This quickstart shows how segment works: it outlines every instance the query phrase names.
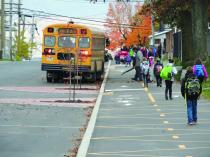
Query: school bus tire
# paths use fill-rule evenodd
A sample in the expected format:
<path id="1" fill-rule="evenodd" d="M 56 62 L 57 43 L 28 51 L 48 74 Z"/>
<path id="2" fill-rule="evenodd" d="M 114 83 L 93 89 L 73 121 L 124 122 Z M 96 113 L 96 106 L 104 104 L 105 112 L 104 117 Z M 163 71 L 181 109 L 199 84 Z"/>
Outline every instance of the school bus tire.
<path id="1" fill-rule="evenodd" d="M 46 74 L 46 78 L 48 83 L 52 83 L 53 79 L 53 77 L 51 76 L 53 76 L 51 72 L 47 71 Z"/>

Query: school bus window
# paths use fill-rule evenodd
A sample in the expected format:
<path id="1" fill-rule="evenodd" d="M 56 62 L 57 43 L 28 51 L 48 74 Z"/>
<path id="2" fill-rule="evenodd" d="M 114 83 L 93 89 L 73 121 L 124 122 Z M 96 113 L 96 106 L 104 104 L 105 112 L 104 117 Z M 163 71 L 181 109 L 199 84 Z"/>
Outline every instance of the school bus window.
<path id="1" fill-rule="evenodd" d="M 63 37 L 59 37 L 58 40 L 58 45 L 59 47 L 74 48 L 76 45 L 76 38 L 75 37 L 65 36 L 61 36 Z"/>
<path id="2" fill-rule="evenodd" d="M 92 42 L 93 40 L 92 46 L 94 50 L 98 50 L 106 48 L 105 47 L 105 39 L 103 38 L 93 38 Z"/>
<path id="3" fill-rule="evenodd" d="M 79 38 L 79 47 L 82 48 L 89 48 L 90 46 L 90 39 L 87 37 L 81 37 L 83 38 Z"/>
<path id="4" fill-rule="evenodd" d="M 52 46 L 50 47 L 55 46 L 55 40 L 56 40 L 55 36 L 45 36 L 44 39 L 44 45 L 47 46 Z"/>

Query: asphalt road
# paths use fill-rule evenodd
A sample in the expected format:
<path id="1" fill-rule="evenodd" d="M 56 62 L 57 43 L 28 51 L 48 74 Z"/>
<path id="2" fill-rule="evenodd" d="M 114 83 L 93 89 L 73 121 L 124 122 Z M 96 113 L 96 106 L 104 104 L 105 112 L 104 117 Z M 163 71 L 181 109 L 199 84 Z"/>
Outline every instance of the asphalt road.
<path id="1" fill-rule="evenodd" d="M 86 99 L 91 101 L 93 103 L 80 103 L 82 104 L 74 103 L 55 103 L 55 100 L 69 100 L 69 94 L 72 101 L 73 91 L 66 90 L 70 87 L 61 83 L 47 83 L 45 77 L 45 72 L 41 72 L 41 65 L 39 61 L 32 61 L 30 62 L 27 61 L 23 62 L 0 62 L 0 141 L 0 157 L 62 157 L 65 155 L 69 155 L 69 152 L 72 148 L 76 139 L 80 136 L 80 130 L 86 122 L 85 110 L 90 106 L 93 106 L 98 93 L 97 85 L 87 84 L 81 86 L 83 87 L 93 89 L 88 92 L 84 90 L 76 91 L 76 99 Z"/>
<path id="2" fill-rule="evenodd" d="M 131 81 L 134 74 L 134 70 L 122 76 L 121 73 L 126 70 L 124 65 L 114 65 L 110 66 L 110 70 L 100 106 L 99 108 L 95 126 L 90 142 L 87 154 L 87 157 L 97 157 L 101 156 L 106 157 L 210 157 L 210 102 L 206 100 L 202 99 L 198 101 L 198 125 L 187 126 L 187 118 L 185 102 L 180 93 L 180 83 L 174 83 L 173 88 L 173 95 L 174 99 L 166 101 L 164 97 L 164 87 L 157 87 L 154 83 L 150 83 L 148 89 L 143 88 L 142 82 Z"/>

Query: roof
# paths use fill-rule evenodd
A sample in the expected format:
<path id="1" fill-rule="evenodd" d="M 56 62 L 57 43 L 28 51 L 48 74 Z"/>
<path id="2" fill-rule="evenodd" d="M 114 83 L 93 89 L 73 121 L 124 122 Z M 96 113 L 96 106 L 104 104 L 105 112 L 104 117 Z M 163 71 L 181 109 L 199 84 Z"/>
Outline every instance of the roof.
<path id="1" fill-rule="evenodd" d="M 69 27 L 73 26 L 79 28 L 85 28 L 90 30 L 90 32 L 91 30 L 93 34 L 99 34 L 104 35 L 104 31 L 98 28 L 86 26 L 86 25 L 75 24 L 74 22 L 74 24 L 68 23 L 56 23 L 58 24 L 53 24 L 49 25 L 44 28 L 45 29 L 49 27 Z"/>
<path id="2" fill-rule="evenodd" d="M 165 34 L 173 30 L 171 29 L 167 29 L 167 30 L 160 32 L 155 32 L 154 36 L 157 36 Z M 151 38 L 153 36 L 151 35 L 148 37 Z"/>

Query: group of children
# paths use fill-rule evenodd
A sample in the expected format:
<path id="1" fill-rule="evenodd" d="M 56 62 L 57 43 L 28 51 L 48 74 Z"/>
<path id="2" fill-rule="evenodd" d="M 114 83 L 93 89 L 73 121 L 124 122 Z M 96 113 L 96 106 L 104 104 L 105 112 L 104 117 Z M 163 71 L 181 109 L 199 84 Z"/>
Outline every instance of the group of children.
<path id="1" fill-rule="evenodd" d="M 207 79 L 208 75 L 207 71 L 205 67 L 202 63 L 200 59 L 196 59 L 195 64 L 192 66 L 187 67 L 186 73 L 184 77 L 181 81 L 181 93 L 185 100 L 186 100 L 187 110 L 188 125 L 195 125 L 197 122 L 197 100 L 199 99 L 200 95 L 202 92 L 202 85 L 203 81 Z M 169 95 L 169 99 L 172 100 L 172 85 L 174 80 L 173 76 L 177 74 L 177 70 L 173 64 L 173 60 L 169 60 L 169 63 L 162 69 L 159 76 L 165 80 L 166 87 L 165 90 L 165 99 L 168 100 L 168 93 Z M 157 80 L 157 85 L 159 84 Z"/>
<path id="2" fill-rule="evenodd" d="M 157 61 L 153 66 L 148 58 L 143 57 L 141 51 L 136 51 L 138 50 L 134 49 L 135 55 L 136 55 L 135 60 L 133 63 L 133 67 L 134 66 L 136 71 L 135 76 L 133 79 L 137 81 L 143 81 L 144 83 L 144 87 L 148 87 L 148 82 L 150 78 L 150 70 L 153 68 L 153 72 L 156 79 L 157 87 L 162 87 L 162 79 L 166 80 L 165 81 L 165 99 L 168 100 L 172 100 L 173 99 L 172 94 L 172 86 L 174 81 L 174 77 L 177 73 L 177 69 L 174 65 L 174 60 L 170 59 L 169 59 L 168 65 L 167 63 L 164 67 L 159 58 Z M 197 101 L 199 98 L 202 91 L 202 82 L 208 78 L 208 74 L 206 69 L 204 65 L 200 59 L 197 59 L 192 67 L 187 67 L 187 71 L 184 78 L 181 81 L 181 93 L 184 98 L 185 98 L 187 106 L 187 111 L 188 123 L 189 125 L 193 125 L 197 123 Z"/>

